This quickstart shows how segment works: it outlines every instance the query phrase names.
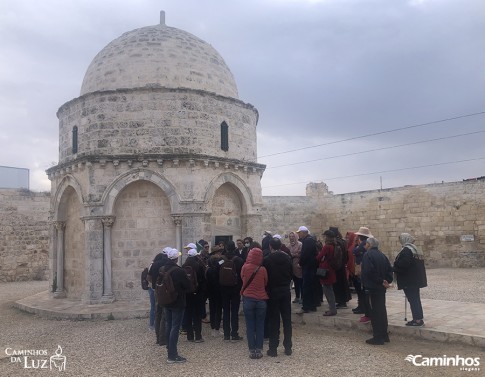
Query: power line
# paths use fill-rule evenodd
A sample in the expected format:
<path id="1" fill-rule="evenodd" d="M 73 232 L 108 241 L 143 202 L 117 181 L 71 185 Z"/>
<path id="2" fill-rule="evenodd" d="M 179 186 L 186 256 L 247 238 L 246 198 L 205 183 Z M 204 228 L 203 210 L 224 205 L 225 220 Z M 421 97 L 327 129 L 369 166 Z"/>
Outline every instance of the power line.
<path id="1" fill-rule="evenodd" d="M 261 156 L 259 158 L 269 157 L 299 151 L 329 145 L 335 144 L 358 139 L 365 138 L 372 136 L 380 135 L 394 132 L 404 130 L 421 127 L 427 126 L 459 119 L 481 115 L 485 115 L 485 111 L 481 111 L 483 112 L 472 113 L 439 120 L 413 125 L 375 133 L 362 135 L 344 139 L 339 140 L 316 145 L 312 146 L 303 147 L 296 149 L 285 151 L 275 153 Z"/>
<path id="2" fill-rule="evenodd" d="M 397 169 L 386 170 L 374 172 L 363 173 L 352 175 L 342 176 L 330 178 L 318 179 L 322 181 L 327 181 L 341 179 L 380 174 L 400 171 L 417 169 L 431 167 L 447 165 L 473 161 L 484 160 L 485 157 L 480 157 L 478 158 L 470 159 L 454 161 L 441 163 L 422 165 L 418 166 L 401 168 Z M 307 183 L 310 181 L 303 181 L 301 182 L 293 182 L 285 184 L 276 185 L 268 186 L 264 186 L 261 188 L 267 188 L 285 186 L 293 185 L 298 184 Z"/>
<path id="3" fill-rule="evenodd" d="M 364 151 L 356 152 L 332 156 L 316 159 L 287 164 L 267 167 L 266 170 L 296 165 L 309 163 L 319 161 L 332 159 L 367 153 L 385 150 L 424 143 L 443 140 L 464 136 L 468 136 L 485 132 L 485 129 L 480 131 L 476 131 L 468 133 L 460 134 L 456 135 L 437 138 L 424 140 L 408 143 L 391 146 L 379 148 L 372 149 Z"/>

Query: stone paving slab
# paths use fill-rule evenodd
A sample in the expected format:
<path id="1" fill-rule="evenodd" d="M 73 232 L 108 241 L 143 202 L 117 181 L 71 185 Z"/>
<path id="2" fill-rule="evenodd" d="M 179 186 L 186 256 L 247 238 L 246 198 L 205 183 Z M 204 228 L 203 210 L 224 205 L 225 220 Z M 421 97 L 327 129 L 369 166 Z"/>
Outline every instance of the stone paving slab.
<path id="1" fill-rule="evenodd" d="M 390 290 L 386 296 L 386 305 L 388 316 L 389 330 L 392 338 L 393 334 L 429 340 L 444 342 L 455 342 L 485 348 L 485 304 L 426 299 L 422 299 L 425 327 L 411 327 L 405 326 L 405 299 L 402 291 Z M 356 299 L 349 302 L 348 309 L 339 309 L 337 315 L 333 317 L 325 317 L 321 314 L 329 308 L 324 302 L 317 312 L 300 315 L 295 314 L 293 320 L 298 323 L 312 324 L 325 327 L 332 327 L 354 331 L 367 331 L 371 333 L 371 323 L 359 323 L 360 315 L 353 314 L 351 310 L 356 306 Z M 407 308 L 407 321 L 412 319 L 410 308 L 408 303 Z"/>
<path id="2" fill-rule="evenodd" d="M 390 334 L 403 336 L 450 343 L 460 343 L 485 348 L 485 304 L 440 300 L 422 299 L 423 308 L 425 316 L 425 326 L 417 328 L 405 326 L 405 319 L 404 295 L 401 291 L 391 290 L 387 293 L 386 302 Z M 14 306 L 22 310 L 48 318 L 57 319 L 85 320 L 106 319 L 112 316 L 116 319 L 122 319 L 147 317 L 149 309 L 148 294 L 146 302 L 124 302 L 117 301 L 108 304 L 84 305 L 78 301 L 63 299 L 54 299 L 50 293 L 45 291 L 15 302 Z M 298 314 L 293 314 L 293 323 L 298 324 L 312 325 L 320 327 L 333 327 L 339 329 L 351 331 L 371 331 L 370 323 L 365 324 L 359 322 L 360 316 L 352 313 L 351 308 L 356 307 L 356 300 L 351 300 L 348 309 L 340 309 L 335 317 L 325 317 L 321 314 L 328 309 L 325 302 L 316 313 Z M 407 319 L 412 320 L 409 304 L 407 305 Z M 296 304 L 292 304 L 295 310 L 300 307 Z"/>

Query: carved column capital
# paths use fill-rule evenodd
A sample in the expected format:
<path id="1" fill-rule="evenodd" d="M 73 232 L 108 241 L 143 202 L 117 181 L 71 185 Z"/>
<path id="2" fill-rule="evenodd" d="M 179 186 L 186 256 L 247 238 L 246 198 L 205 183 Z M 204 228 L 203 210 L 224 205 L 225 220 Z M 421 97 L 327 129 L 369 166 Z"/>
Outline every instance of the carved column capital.
<path id="1" fill-rule="evenodd" d="M 65 221 L 54 221 L 53 224 L 56 230 L 61 231 L 65 229 L 66 223 Z"/>
<path id="2" fill-rule="evenodd" d="M 115 217 L 113 216 L 106 216 L 108 217 L 104 217 L 101 219 L 104 226 L 107 227 L 111 227 L 113 224 L 115 220 Z"/>
<path id="3" fill-rule="evenodd" d="M 182 224 L 182 216 L 178 215 L 172 215 L 172 218 L 176 226 L 181 226 Z"/>

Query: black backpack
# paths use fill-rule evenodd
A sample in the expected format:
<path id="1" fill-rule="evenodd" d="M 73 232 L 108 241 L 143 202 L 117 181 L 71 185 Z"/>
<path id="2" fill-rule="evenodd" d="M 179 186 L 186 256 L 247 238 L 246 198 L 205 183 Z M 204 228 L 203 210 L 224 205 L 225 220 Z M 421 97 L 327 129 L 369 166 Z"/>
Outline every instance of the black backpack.
<path id="1" fill-rule="evenodd" d="M 190 282 L 190 289 L 185 293 L 194 293 L 197 291 L 198 287 L 198 280 L 196 271 L 192 268 L 192 266 L 187 265 L 183 266 L 183 267 Z"/>
<path id="2" fill-rule="evenodd" d="M 174 269 L 179 268 L 178 266 L 173 266 L 167 270 L 165 266 L 161 268 L 159 278 L 156 286 L 157 300 L 159 305 L 164 306 L 168 306 L 172 304 L 176 301 L 178 297 L 178 293 L 175 288 L 172 278 L 171 274 Z"/>
<path id="3" fill-rule="evenodd" d="M 148 290 L 149 286 L 148 277 L 148 268 L 146 268 L 142 271 L 141 276 L 141 286 L 143 290 Z"/>
<path id="4" fill-rule="evenodd" d="M 224 257 L 223 262 L 220 266 L 219 273 L 219 285 L 224 286 L 232 287 L 237 285 L 237 274 L 236 267 L 234 263 L 234 256 L 231 260 Z"/>

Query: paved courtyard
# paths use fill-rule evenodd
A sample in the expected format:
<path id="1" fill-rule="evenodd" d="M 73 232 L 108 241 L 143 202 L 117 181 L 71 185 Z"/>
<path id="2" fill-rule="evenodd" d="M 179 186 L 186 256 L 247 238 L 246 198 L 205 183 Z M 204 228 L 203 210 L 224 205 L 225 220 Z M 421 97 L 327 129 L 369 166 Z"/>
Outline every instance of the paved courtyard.
<path id="1" fill-rule="evenodd" d="M 428 273 L 429 287 L 422 290 L 426 328 L 421 330 L 424 335 L 404 327 L 404 302 L 402 291 L 390 290 L 387 296 L 391 336 L 391 342 L 383 346 L 370 346 L 364 343 L 370 335 L 370 325 L 356 324 L 359 316 L 351 314 L 349 309 L 339 311 L 338 317 L 323 318 L 320 312 L 299 316 L 294 314 L 293 339 L 293 356 L 285 356 L 280 348 L 278 358 L 264 357 L 260 360 L 249 360 L 246 342 L 232 343 L 211 337 L 208 325 L 204 325 L 205 343 L 196 344 L 187 342 L 181 336 L 178 351 L 189 360 L 186 364 L 166 365 L 166 349 L 155 344 L 154 333 L 148 330 L 146 317 L 121 320 L 60 320 L 48 319 L 24 312 L 14 307 L 16 301 L 48 289 L 48 282 L 0 283 L 0 376 L 36 376 L 54 373 L 69 376 L 147 376 L 151 375 L 190 376 L 349 376 L 442 376 L 483 375 L 485 358 L 485 269 L 430 269 Z M 480 358 L 480 371 L 463 371 L 453 366 L 430 367 L 414 365 L 404 359 L 409 355 L 422 355 L 422 360 L 427 357 L 459 356 L 465 358 Z M 63 372 L 49 370 L 51 356 L 65 356 L 66 368 Z M 14 350 L 31 350 L 38 354 L 26 357 L 12 355 Z M 244 337 L 244 317 L 240 316 L 241 333 Z M 62 346 L 62 354 L 55 352 L 58 346 Z"/>

